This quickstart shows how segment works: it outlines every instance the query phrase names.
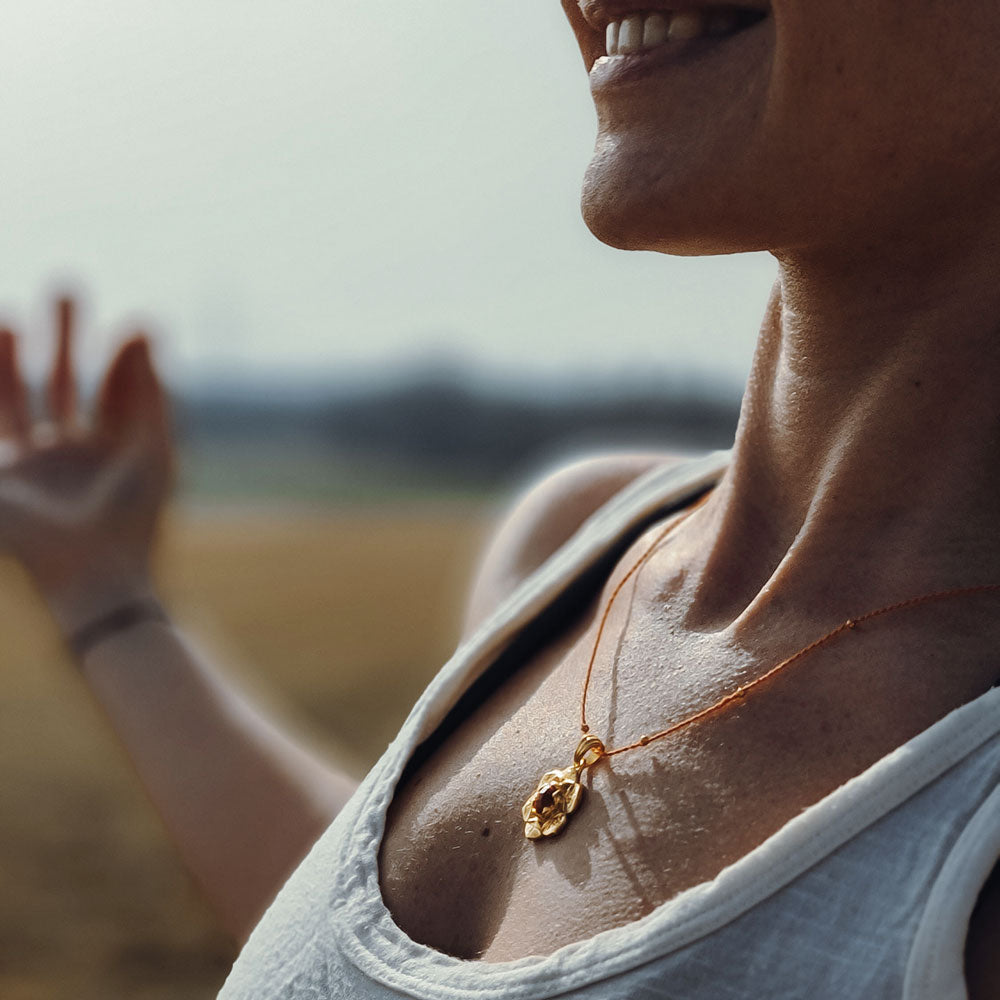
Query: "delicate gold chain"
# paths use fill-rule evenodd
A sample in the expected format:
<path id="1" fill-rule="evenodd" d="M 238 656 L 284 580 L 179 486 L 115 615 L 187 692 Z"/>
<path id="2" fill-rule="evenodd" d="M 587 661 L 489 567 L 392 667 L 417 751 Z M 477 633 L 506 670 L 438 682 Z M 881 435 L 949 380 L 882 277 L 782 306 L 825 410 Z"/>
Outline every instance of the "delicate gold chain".
<path id="1" fill-rule="evenodd" d="M 616 586 L 606 604 L 598 629 L 589 661 L 583 688 L 581 711 L 581 733 L 586 734 L 591 730 L 586 720 L 586 702 L 591 678 L 602 635 L 614 602 L 626 584 L 651 557 L 668 535 L 699 508 L 711 494 L 710 490 L 689 509 L 667 525 L 658 535 L 645 552 L 630 568 Z"/>
<path id="2" fill-rule="evenodd" d="M 1000 591 L 1000 583 L 983 584 L 937 591 L 909 598 L 865 613 L 845 621 L 775 665 L 753 680 L 739 686 L 713 704 L 658 732 L 642 736 L 635 742 L 611 749 L 605 747 L 603 741 L 591 734 L 586 715 L 587 696 L 601 640 L 614 602 L 624 587 L 649 560 L 669 534 L 697 510 L 711 494 L 707 494 L 658 533 L 647 549 L 618 582 L 607 601 L 599 623 L 583 686 L 580 716 L 581 739 L 573 755 L 572 763 L 566 768 L 549 770 L 543 774 L 531 796 L 522 804 L 521 811 L 525 837 L 537 841 L 554 835 L 564 828 L 571 813 L 576 810 L 583 797 L 582 773 L 602 759 L 645 747 L 716 713 L 745 697 L 751 690 L 844 632 L 855 628 L 862 623 L 892 612 L 937 600 Z"/>
<path id="3" fill-rule="evenodd" d="M 1000 591 L 1000 583 L 990 583 L 936 591 L 902 600 L 848 619 L 774 666 L 758 677 L 738 687 L 715 703 L 684 719 L 658 732 L 640 737 L 636 742 L 612 749 L 603 749 L 599 757 L 585 766 L 591 766 L 602 757 L 610 757 L 646 746 L 679 731 L 720 711 L 729 705 L 744 698 L 748 692 L 793 663 L 829 642 L 841 633 L 854 629 L 857 625 L 889 613 L 933 601 L 975 594 Z M 602 635 L 614 601 L 626 584 L 651 557 L 668 535 L 701 506 L 710 494 L 706 494 L 695 505 L 665 528 L 618 583 L 608 601 L 601 619 L 590 658 L 583 687 L 581 707 L 581 732 L 585 735 L 591 731 L 586 719 L 586 702 L 593 670 Z"/>

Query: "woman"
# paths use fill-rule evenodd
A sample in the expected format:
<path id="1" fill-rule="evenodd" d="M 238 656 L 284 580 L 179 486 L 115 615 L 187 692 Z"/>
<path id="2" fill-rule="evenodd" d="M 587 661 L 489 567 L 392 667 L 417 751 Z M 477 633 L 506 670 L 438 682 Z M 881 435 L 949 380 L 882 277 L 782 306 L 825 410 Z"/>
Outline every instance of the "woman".
<path id="1" fill-rule="evenodd" d="M 109 369 L 92 433 L 76 429 L 66 328 L 50 392 L 57 441 L 38 445 L 29 430 L 9 336 L 1 351 L 3 428 L 17 456 L 2 478 L 4 544 L 26 563 L 135 760 L 188 862 L 235 933 L 245 936 L 304 850 L 320 838 L 273 903 L 234 968 L 221 997 L 854 997 L 959 998 L 1000 996 L 998 879 L 988 877 L 1000 853 L 1000 662 L 998 478 L 1000 177 L 999 7 L 984 0 L 930 0 L 917 15 L 904 0 L 757 0 L 739 7 L 563 0 L 590 76 L 600 127 L 582 198 L 594 234 L 614 246 L 686 254 L 770 250 L 778 264 L 732 454 L 681 464 L 653 454 L 596 459 L 559 472 L 531 491 L 497 534 L 472 592 L 467 637 L 357 795 L 347 777 L 303 752 L 184 646 L 155 602 L 146 552 L 169 479 L 169 444 L 156 380 L 142 339 L 127 344 Z M 625 753 L 581 750 L 582 804 L 567 822 L 551 810 L 575 804 L 570 761 L 582 731 Z"/>

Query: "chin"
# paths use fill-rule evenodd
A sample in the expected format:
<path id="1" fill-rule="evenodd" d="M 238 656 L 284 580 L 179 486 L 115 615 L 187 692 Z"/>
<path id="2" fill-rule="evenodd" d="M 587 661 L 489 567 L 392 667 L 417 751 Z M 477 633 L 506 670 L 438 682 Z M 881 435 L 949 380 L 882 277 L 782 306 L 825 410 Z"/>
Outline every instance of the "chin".
<path id="1" fill-rule="evenodd" d="M 617 249 L 635 251 L 653 251 L 680 256 L 694 256 L 728 251 L 711 248 L 711 243 L 704 236 L 684 232 L 681 226 L 666 221 L 654 223 L 650 217 L 627 202 L 618 191 L 595 191 L 588 187 L 584 191 L 581 203 L 583 219 L 591 232 L 600 242 Z"/>
<path id="2" fill-rule="evenodd" d="M 607 245 L 624 250 L 645 250 L 680 256 L 720 255 L 769 249 L 781 236 L 773 230 L 774 220 L 782 217 L 779 212 L 765 210 L 773 201 L 773 193 L 752 182 L 754 171 L 739 169 L 730 157 L 722 170 L 705 169 L 704 163 L 721 162 L 722 157 L 696 157 L 698 168 L 677 161 L 659 142 L 651 148 L 619 136 L 600 138 L 584 178 L 581 200 L 582 218 L 595 237 Z"/>
<path id="3" fill-rule="evenodd" d="M 761 235 L 739 224 L 733 212 L 722 206 L 717 207 L 701 204 L 695 212 L 690 202 L 685 206 L 683 198 L 660 199 L 652 197 L 650 192 L 635 192 L 634 185 L 603 176 L 592 167 L 585 178 L 581 202 L 582 216 L 591 233 L 604 244 L 619 249 L 653 251 L 676 256 L 696 256 L 721 255 L 767 249 Z"/>

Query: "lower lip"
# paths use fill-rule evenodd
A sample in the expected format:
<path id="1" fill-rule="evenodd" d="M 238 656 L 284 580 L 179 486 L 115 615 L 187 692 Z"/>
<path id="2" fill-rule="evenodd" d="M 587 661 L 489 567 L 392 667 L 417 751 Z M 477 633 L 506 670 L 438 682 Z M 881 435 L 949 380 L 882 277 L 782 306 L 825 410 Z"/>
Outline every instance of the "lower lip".
<path id="1" fill-rule="evenodd" d="M 716 58 L 727 58 L 743 49 L 748 42 L 750 46 L 771 21 L 768 17 L 734 34 L 721 36 L 705 36 L 685 41 L 673 42 L 637 53 L 613 56 L 604 56 L 597 59 L 590 71 L 591 91 L 597 91 L 631 84 L 655 75 L 668 75 Z"/>

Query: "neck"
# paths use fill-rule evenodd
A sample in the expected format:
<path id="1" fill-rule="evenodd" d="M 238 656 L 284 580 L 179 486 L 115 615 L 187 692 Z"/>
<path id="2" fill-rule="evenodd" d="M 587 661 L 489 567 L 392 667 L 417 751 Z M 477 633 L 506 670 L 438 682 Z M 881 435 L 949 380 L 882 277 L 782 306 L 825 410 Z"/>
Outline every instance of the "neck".
<path id="1" fill-rule="evenodd" d="M 697 571 L 692 578 L 688 622 L 695 627 L 720 626 L 794 594 L 798 606 L 864 608 L 938 589 L 1000 580 L 1000 536 L 996 515 L 1000 484 L 1000 292 L 994 255 L 934 262 L 902 261 L 897 250 L 893 259 L 868 257 L 854 266 L 783 256 L 764 322 L 745 398 L 730 471 L 705 510 Z"/>

